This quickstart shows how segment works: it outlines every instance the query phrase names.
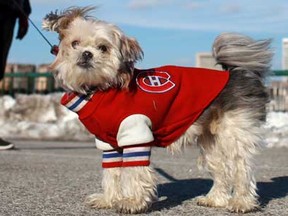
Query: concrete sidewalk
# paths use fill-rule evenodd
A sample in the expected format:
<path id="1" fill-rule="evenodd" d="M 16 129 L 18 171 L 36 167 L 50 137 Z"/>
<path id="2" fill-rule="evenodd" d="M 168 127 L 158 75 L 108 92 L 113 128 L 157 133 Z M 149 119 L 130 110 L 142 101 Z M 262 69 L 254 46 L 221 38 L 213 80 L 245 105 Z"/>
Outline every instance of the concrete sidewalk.
<path id="1" fill-rule="evenodd" d="M 90 193 L 101 193 L 101 153 L 94 148 L 94 143 L 52 142 L 28 141 L 15 141 L 17 150 L 0 152 L 0 216 L 11 216 L 74 215 L 119 215 L 112 210 L 97 210 L 88 208 L 84 204 L 85 197 Z M 208 208 L 197 206 L 194 197 L 207 192 L 213 183 L 204 171 L 198 171 L 195 164 L 199 151 L 195 148 L 191 148 L 183 155 L 174 158 L 163 149 L 155 149 L 152 156 L 152 166 L 156 169 L 159 182 L 159 195 L 161 201 L 153 205 L 152 210 L 148 213 L 142 215 L 163 215 L 167 216 L 186 215 L 216 216 L 221 215 L 240 215 L 231 213 L 223 209 Z M 258 212 L 246 214 L 247 216 L 274 215 L 280 216 L 288 215 L 288 148 L 271 148 L 263 151 L 256 159 L 257 168 L 256 175 L 262 209 Z"/>

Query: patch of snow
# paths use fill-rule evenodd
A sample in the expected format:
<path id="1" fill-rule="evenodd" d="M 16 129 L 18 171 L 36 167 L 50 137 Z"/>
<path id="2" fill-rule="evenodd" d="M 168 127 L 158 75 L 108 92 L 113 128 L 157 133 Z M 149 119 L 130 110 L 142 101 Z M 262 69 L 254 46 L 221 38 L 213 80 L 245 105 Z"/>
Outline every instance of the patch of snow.
<path id="1" fill-rule="evenodd" d="M 267 147 L 288 147 L 288 112 L 269 112 L 267 116 L 267 122 L 265 126 L 266 132 L 265 136 L 267 145 Z"/>
<path id="2" fill-rule="evenodd" d="M 4 108 L 0 112 L 0 137 L 11 139 L 29 139 L 52 140 L 91 140 L 92 136 L 84 127 L 78 119 L 78 116 L 60 104 L 60 99 L 63 93 L 56 93 L 58 94 L 40 95 L 16 95 L 15 99 L 9 96 L 0 97 L 0 106 Z"/>

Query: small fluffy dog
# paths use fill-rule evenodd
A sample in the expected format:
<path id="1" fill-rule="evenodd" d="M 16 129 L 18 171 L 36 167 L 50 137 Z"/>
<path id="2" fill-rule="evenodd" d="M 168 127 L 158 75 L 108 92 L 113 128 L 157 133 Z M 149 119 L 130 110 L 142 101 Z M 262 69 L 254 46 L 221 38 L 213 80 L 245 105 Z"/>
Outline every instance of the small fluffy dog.
<path id="1" fill-rule="evenodd" d="M 264 83 L 265 76 L 270 70 L 271 53 L 269 40 L 256 41 L 246 36 L 232 33 L 224 33 L 217 37 L 213 46 L 213 54 L 218 64 L 223 66 L 223 71 L 172 66 L 166 66 L 144 70 L 134 69 L 134 64 L 143 57 L 143 51 L 136 40 L 127 36 L 116 26 L 96 19 L 90 16 L 91 7 L 71 8 L 59 13 L 52 12 L 46 16 L 43 22 L 44 29 L 58 32 L 60 41 L 59 51 L 51 67 L 55 72 L 55 78 L 67 91 L 60 102 L 71 110 L 77 112 L 81 121 L 96 138 L 96 146 L 103 151 L 103 165 L 104 171 L 102 185 L 104 194 L 93 194 L 88 199 L 88 203 L 95 208 L 114 208 L 121 213 L 141 213 L 146 211 L 157 198 L 156 180 L 154 172 L 148 165 L 152 146 L 166 147 L 173 153 L 182 150 L 185 146 L 195 144 L 199 146 L 202 152 L 200 159 L 202 166 L 206 167 L 214 181 L 213 186 L 207 195 L 197 197 L 197 203 L 202 206 L 226 208 L 233 212 L 248 212 L 256 209 L 258 205 L 255 180 L 253 175 L 251 159 L 261 141 L 261 126 L 265 120 L 266 113 L 265 108 L 268 98 Z"/>

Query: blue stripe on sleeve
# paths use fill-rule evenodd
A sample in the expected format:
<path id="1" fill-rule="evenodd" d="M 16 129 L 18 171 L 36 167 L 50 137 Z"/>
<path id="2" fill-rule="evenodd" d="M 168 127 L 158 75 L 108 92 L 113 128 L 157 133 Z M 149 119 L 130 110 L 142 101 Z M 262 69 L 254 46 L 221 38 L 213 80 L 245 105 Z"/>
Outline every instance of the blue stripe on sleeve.
<path id="1" fill-rule="evenodd" d="M 107 154 L 103 153 L 103 158 L 113 158 L 122 157 L 122 154 L 120 153 L 113 153 Z"/>
<path id="2" fill-rule="evenodd" d="M 123 157 L 137 157 L 146 156 L 150 156 L 151 155 L 151 151 L 148 151 L 144 152 L 135 152 L 125 153 L 124 152 Z"/>

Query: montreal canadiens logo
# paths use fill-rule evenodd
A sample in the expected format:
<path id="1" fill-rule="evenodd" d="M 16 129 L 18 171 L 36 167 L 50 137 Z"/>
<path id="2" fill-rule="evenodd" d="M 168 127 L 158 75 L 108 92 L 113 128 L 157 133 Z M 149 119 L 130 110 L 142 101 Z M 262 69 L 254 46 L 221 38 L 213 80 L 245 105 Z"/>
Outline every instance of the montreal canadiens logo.
<path id="1" fill-rule="evenodd" d="M 136 79 L 137 83 L 138 86 L 144 91 L 151 93 L 163 93 L 168 91 L 174 88 L 175 84 L 170 80 L 170 76 L 167 72 L 153 71 L 145 71 L 138 74 Z"/>

